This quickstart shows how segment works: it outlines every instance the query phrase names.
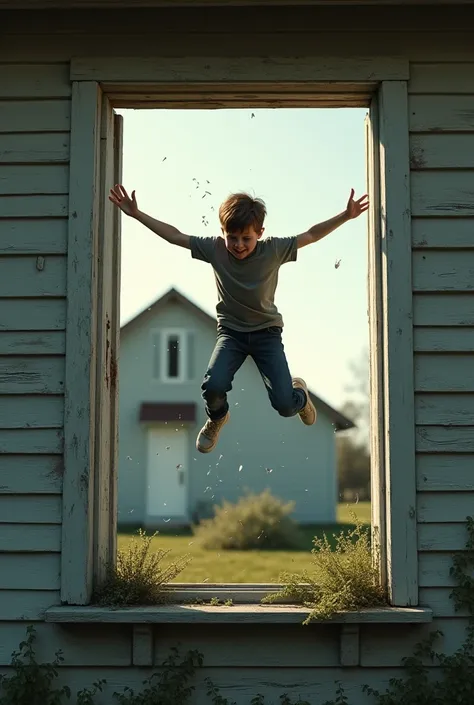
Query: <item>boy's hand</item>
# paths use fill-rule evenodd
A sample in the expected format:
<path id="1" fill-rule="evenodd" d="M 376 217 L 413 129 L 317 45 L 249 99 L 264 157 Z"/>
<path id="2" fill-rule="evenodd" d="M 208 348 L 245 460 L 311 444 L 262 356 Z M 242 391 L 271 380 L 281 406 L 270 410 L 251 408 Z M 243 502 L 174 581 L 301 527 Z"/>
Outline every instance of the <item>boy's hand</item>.
<path id="1" fill-rule="evenodd" d="M 135 191 L 132 192 L 131 199 L 128 195 L 125 189 L 121 184 L 117 184 L 114 189 L 110 190 L 109 200 L 117 206 L 127 215 L 132 217 L 136 217 L 139 211 L 138 210 L 137 202 L 135 196 Z"/>
<path id="2" fill-rule="evenodd" d="M 369 208 L 369 203 L 367 194 L 363 196 L 358 200 L 354 201 L 354 195 L 355 191 L 352 189 L 347 205 L 346 212 L 348 218 L 353 219 L 358 217 Z"/>

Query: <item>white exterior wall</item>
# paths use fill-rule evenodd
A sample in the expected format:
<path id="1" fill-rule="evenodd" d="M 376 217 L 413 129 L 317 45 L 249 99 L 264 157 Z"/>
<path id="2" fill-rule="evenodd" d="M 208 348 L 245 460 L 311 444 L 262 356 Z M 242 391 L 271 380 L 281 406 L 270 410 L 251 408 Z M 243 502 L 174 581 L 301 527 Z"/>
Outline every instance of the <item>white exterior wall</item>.
<path id="1" fill-rule="evenodd" d="M 474 191 L 474 76 L 471 62 L 448 64 L 415 62 L 412 66 L 409 85 L 414 305 L 414 329 L 415 403 L 419 538 L 420 602 L 432 605 L 439 616 L 454 616 L 453 604 L 449 597 L 453 583 L 449 573 L 452 551 L 464 548 L 466 541 L 465 521 L 474 506 L 474 377 Z"/>
<path id="2" fill-rule="evenodd" d="M 66 294 L 66 269 L 70 108 L 71 91 L 67 62 L 57 62 L 50 65 L 25 66 L 15 63 L 0 64 L 0 483 L 0 639 L 5 645 L 3 620 L 36 618 L 42 609 L 59 600 L 60 575 L 62 459 L 63 442 Z"/>
<path id="3" fill-rule="evenodd" d="M 452 611 L 449 570 L 451 553 L 465 545 L 464 519 L 473 504 L 472 359 L 474 325 L 472 283 L 473 228 L 472 135 L 474 123 L 474 87 L 471 82 L 474 46 L 472 7 L 464 6 L 462 12 L 422 7 L 412 10 L 365 8 L 320 8 L 311 20 L 311 8 L 267 10 L 249 18 L 241 8 L 224 14 L 194 11 L 188 23 L 181 13 L 168 13 L 160 22 L 145 13 L 64 14 L 59 11 L 27 14 L 3 14 L 0 51 L 0 464 L 0 669 L 5 672 L 29 622 L 37 624 L 39 660 L 52 660 L 58 647 L 65 651 L 61 679 L 75 691 L 102 677 L 109 680 L 103 703 L 112 704 L 112 692 L 126 685 L 139 689 L 147 670 L 133 666 L 131 626 L 91 625 L 65 628 L 43 623 L 43 609 L 58 602 L 61 539 L 62 391 L 66 297 L 66 234 L 70 92 L 67 64 L 73 55 L 177 55 L 185 47 L 188 54 L 236 55 L 257 53 L 272 56 L 311 52 L 326 57 L 351 54 L 396 55 L 403 51 L 412 63 L 410 91 L 412 158 L 413 237 L 418 501 L 421 602 L 435 610 L 435 627 L 445 632 L 439 649 L 451 654 L 464 640 L 465 617 Z M 340 666 L 339 627 L 270 626 L 245 624 L 226 626 L 159 625 L 154 634 L 154 663 L 161 663 L 170 645 L 181 641 L 185 648 L 200 648 L 206 667 L 199 672 L 194 704 L 207 703 L 202 679 L 210 675 L 229 697 L 244 705 L 259 691 L 275 701 L 285 690 L 317 704 L 333 696 L 337 679 L 346 685 L 351 705 L 367 705 L 359 687 L 365 683 L 382 689 L 399 671 L 400 662 L 427 629 L 389 625 L 362 625 L 357 666 L 348 670 Z"/>

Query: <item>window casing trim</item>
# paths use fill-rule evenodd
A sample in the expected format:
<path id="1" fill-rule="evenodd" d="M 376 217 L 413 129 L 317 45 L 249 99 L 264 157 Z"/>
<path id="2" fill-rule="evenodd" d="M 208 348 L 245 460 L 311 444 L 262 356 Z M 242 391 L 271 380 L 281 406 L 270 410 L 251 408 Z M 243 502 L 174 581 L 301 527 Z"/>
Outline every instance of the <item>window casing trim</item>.
<path id="1" fill-rule="evenodd" d="M 82 607 L 74 607 L 62 606 L 49 608 L 45 614 L 45 622 L 68 624 L 89 623 L 135 624 L 172 623 L 227 623 L 240 624 L 244 621 L 248 623 L 286 623 L 301 624 L 311 612 L 307 608 L 291 605 L 268 605 L 244 604 L 235 605 L 185 604 L 180 603 L 146 607 L 112 608 L 90 606 Z M 370 609 L 353 612 L 339 613 L 323 623 L 344 624 L 404 624 L 409 625 L 430 623 L 433 619 L 433 611 L 428 608 L 389 608 Z"/>
<path id="2" fill-rule="evenodd" d="M 388 386 L 379 415 L 376 431 L 384 440 L 381 465 L 373 470 L 384 480 L 378 484 L 391 515 L 380 517 L 387 535 L 380 547 L 380 559 L 386 573 L 391 604 L 395 606 L 414 606 L 418 603 L 414 454 L 414 426 L 411 410 L 401 405 L 401 400 L 413 397 L 412 364 L 410 202 L 408 156 L 405 146 L 408 136 L 408 121 L 406 96 L 408 71 L 406 62 L 400 61 L 387 79 L 374 85 L 373 79 L 385 64 L 374 57 L 361 69 L 359 79 L 354 79 L 354 63 L 338 64 L 339 77 L 328 76 L 326 81 L 345 80 L 341 105 L 368 105 L 369 101 L 355 90 L 357 103 L 351 102 L 349 85 L 352 81 L 357 89 L 358 81 L 372 82 L 372 94 L 377 94 L 378 108 L 374 117 L 380 125 L 380 190 L 380 285 L 382 301 L 382 348 L 379 352 L 383 378 Z M 74 295 L 81 299 L 86 287 L 74 288 L 75 277 L 69 281 L 68 295 L 71 314 L 68 318 L 66 373 L 65 464 L 63 506 L 62 602 L 72 605 L 90 604 L 94 582 L 100 574 L 97 558 L 104 540 L 110 548 L 116 527 L 110 507 L 108 528 L 98 535 L 95 529 L 98 512 L 105 511 L 95 502 L 94 477 L 111 470 L 106 466 L 95 467 L 93 423 L 101 411 L 95 407 L 94 345 L 102 327 L 91 324 L 90 339 L 75 341 L 78 322 L 84 317 L 85 303 L 74 304 Z M 89 263 L 97 245 L 97 219 L 103 204 L 98 200 L 95 186 L 100 173 L 100 114 L 108 100 L 106 83 L 100 85 L 99 80 L 110 80 L 111 72 L 123 71 L 123 80 L 116 79 L 114 90 L 126 96 L 131 84 L 136 88 L 129 95 L 130 101 L 139 100 L 135 80 L 126 75 L 128 66 L 134 66 L 133 58 L 117 69 L 112 58 L 97 67 L 92 66 L 93 81 L 82 63 L 81 81 L 77 73 L 77 62 L 71 66 L 74 77 L 72 98 L 71 171 L 68 272 L 74 265 L 80 235 L 82 278 L 91 282 L 91 291 L 87 293 L 93 319 L 100 293 L 96 291 L 95 274 Z M 83 392 L 79 392 L 74 369 L 85 356 L 92 361 L 87 375 L 88 385 L 81 379 Z M 277 104 L 284 105 L 286 88 L 284 78 L 282 83 L 268 82 L 269 91 L 281 93 Z M 248 59 L 246 91 L 252 80 L 254 59 Z M 285 66 L 285 79 L 299 70 L 296 61 L 293 67 Z M 81 415 L 88 420 L 79 425 L 79 439 L 73 422 Z M 398 442 L 403 438 L 405 442 L 394 448 L 393 430 L 396 425 Z M 402 282 L 393 280 L 391 272 L 405 272 Z M 405 375 L 400 379 L 397 371 L 402 363 Z M 293 82 L 291 104 L 298 89 Z M 232 83 L 225 83 L 226 91 L 232 91 Z M 81 447 L 80 459 L 74 447 Z M 85 214 L 78 224 L 78 213 Z M 84 148 L 89 159 L 83 161 Z M 113 559 L 110 549 L 104 554 Z M 169 82 L 176 79 L 170 72 Z M 336 94 L 331 92 L 331 105 Z M 88 233 L 84 246 L 84 230 Z M 68 554 L 67 546 L 75 548 Z"/>

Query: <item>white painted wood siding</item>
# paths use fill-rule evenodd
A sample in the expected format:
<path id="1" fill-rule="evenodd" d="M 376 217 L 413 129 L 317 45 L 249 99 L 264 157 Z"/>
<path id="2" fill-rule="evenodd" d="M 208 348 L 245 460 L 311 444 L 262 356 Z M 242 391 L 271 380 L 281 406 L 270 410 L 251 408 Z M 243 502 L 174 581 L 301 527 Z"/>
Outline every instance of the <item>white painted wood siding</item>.
<path id="1" fill-rule="evenodd" d="M 0 485 L 0 620 L 38 619 L 43 609 L 58 600 L 61 529 L 62 446 L 66 297 L 66 262 L 70 97 L 71 93 L 67 64 L 0 64 L 0 311 L 0 444 L 1 462 Z"/>
<path id="2" fill-rule="evenodd" d="M 184 45 L 188 55 L 294 55 L 349 56 L 353 54 L 398 55 L 402 48 L 413 63 L 410 96 L 413 221 L 414 331 L 417 435 L 418 543 L 420 554 L 420 602 L 433 608 L 445 637 L 440 647 L 451 653 L 463 642 L 465 619 L 453 613 L 448 572 L 451 552 L 462 548 L 465 540 L 463 520 L 473 501 L 473 428 L 472 352 L 474 343 L 474 303 L 472 289 L 473 225 L 472 148 L 474 129 L 474 86 L 469 82 L 474 61 L 473 8 L 466 5 L 461 11 L 422 8 L 387 9 L 384 15 L 375 8 L 317 8 L 317 19 L 312 8 L 259 10 L 251 18 L 245 8 L 203 13 L 193 10 L 188 22 L 180 10 L 157 15 L 155 11 L 103 12 L 93 20 L 91 13 L 31 12 L 26 25 L 22 13 L 3 12 L 0 52 L 0 381 L 0 669 L 4 670 L 25 633 L 26 621 L 35 620 L 59 597 L 59 554 L 61 538 L 62 397 L 60 388 L 66 311 L 65 267 L 70 99 L 67 64 L 73 55 L 176 55 Z M 244 705 L 259 691 L 275 702 L 284 691 L 317 703 L 334 696 L 334 680 L 341 679 L 347 686 L 351 705 L 367 704 L 358 687 L 364 683 L 383 688 L 425 629 L 364 624 L 360 637 L 360 668 L 340 669 L 338 627 L 256 626 L 196 627 L 165 625 L 155 629 L 153 663 L 161 663 L 170 645 L 181 641 L 185 649 L 198 646 L 204 653 L 206 667 L 200 674 L 196 703 L 205 705 L 202 678 L 210 675 L 224 690 L 222 694 Z M 126 626 L 60 628 L 39 623 L 38 659 L 52 659 L 57 648 L 63 648 L 66 661 L 60 676 L 74 691 L 104 677 L 110 682 L 106 703 L 113 703 L 111 693 L 125 685 L 139 687 L 146 673 L 132 666 L 132 630 Z M 233 41 L 236 31 L 244 32 L 238 42 Z"/>
<path id="3" fill-rule="evenodd" d="M 412 235 L 413 257 L 415 405 L 417 460 L 419 577 L 420 581 L 420 604 L 431 605 L 439 616 L 454 616 L 453 604 L 449 597 L 452 586 L 449 570 L 453 551 L 463 549 L 466 541 L 465 518 L 472 513 L 474 501 L 474 157 L 474 71 L 472 63 L 417 63 L 411 65 L 409 89 L 410 150 L 412 194 Z"/>

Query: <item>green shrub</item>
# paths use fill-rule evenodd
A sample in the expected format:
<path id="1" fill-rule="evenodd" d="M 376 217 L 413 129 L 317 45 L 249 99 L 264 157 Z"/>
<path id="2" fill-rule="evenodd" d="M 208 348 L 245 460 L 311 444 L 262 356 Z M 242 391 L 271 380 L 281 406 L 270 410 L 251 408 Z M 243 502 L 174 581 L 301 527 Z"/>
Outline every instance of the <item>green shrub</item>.
<path id="1" fill-rule="evenodd" d="M 140 529 L 137 537 L 132 538 L 126 549 L 118 549 L 116 566 L 109 569 L 106 580 L 97 590 L 94 597 L 94 602 L 100 605 L 107 606 L 146 605 L 163 603 L 168 595 L 166 584 L 179 575 L 189 563 L 191 559 L 187 556 L 181 557 L 173 562 L 163 565 L 164 560 L 171 551 L 159 549 L 151 552 L 151 544 L 156 535 L 148 536 Z"/>
<path id="2" fill-rule="evenodd" d="M 36 635 L 34 627 L 28 626 L 26 638 L 19 646 L 19 650 L 13 652 L 11 664 L 12 674 L 8 676 L 0 675 L 0 705 L 61 705 L 65 698 L 69 700 L 71 693 L 67 685 L 60 688 L 55 685 L 57 679 L 59 667 L 64 660 L 61 651 L 56 652 L 53 663 L 43 664 L 37 664 L 33 645 Z"/>
<path id="3" fill-rule="evenodd" d="M 118 701 L 119 705 L 185 705 L 189 701 L 196 687 L 190 683 L 193 678 L 198 667 L 203 666 L 203 657 L 198 651 L 189 651 L 182 659 L 179 649 L 174 647 L 168 657 L 163 663 L 160 672 L 154 673 L 148 678 L 143 681 L 144 688 L 136 694 L 131 688 L 126 687 L 122 693 L 115 692 L 114 696 Z"/>
<path id="4" fill-rule="evenodd" d="M 220 506 L 215 506 L 215 516 L 211 519 L 204 520 L 195 530 L 196 536 L 202 546 L 207 549 L 249 550 L 254 549 L 292 549 L 300 547 L 302 538 L 296 524 L 289 516 L 294 507 L 294 503 L 290 502 L 284 503 L 267 490 L 258 495 L 249 493 L 235 504 L 226 501 Z"/>
<path id="5" fill-rule="evenodd" d="M 370 528 L 360 524 L 354 515 L 355 528 L 340 532 L 336 539 L 336 545 L 334 549 L 327 537 L 314 539 L 313 557 L 314 568 L 312 573 L 296 574 L 286 573 L 281 576 L 281 581 L 285 583 L 284 588 L 276 594 L 264 598 L 264 602 L 273 602 L 283 599 L 306 606 L 312 611 L 304 623 L 308 624 L 312 619 L 328 619 L 338 612 L 351 611 L 381 606 L 387 603 L 385 591 L 380 582 L 377 566 L 378 562 L 374 559 L 371 548 Z"/>

